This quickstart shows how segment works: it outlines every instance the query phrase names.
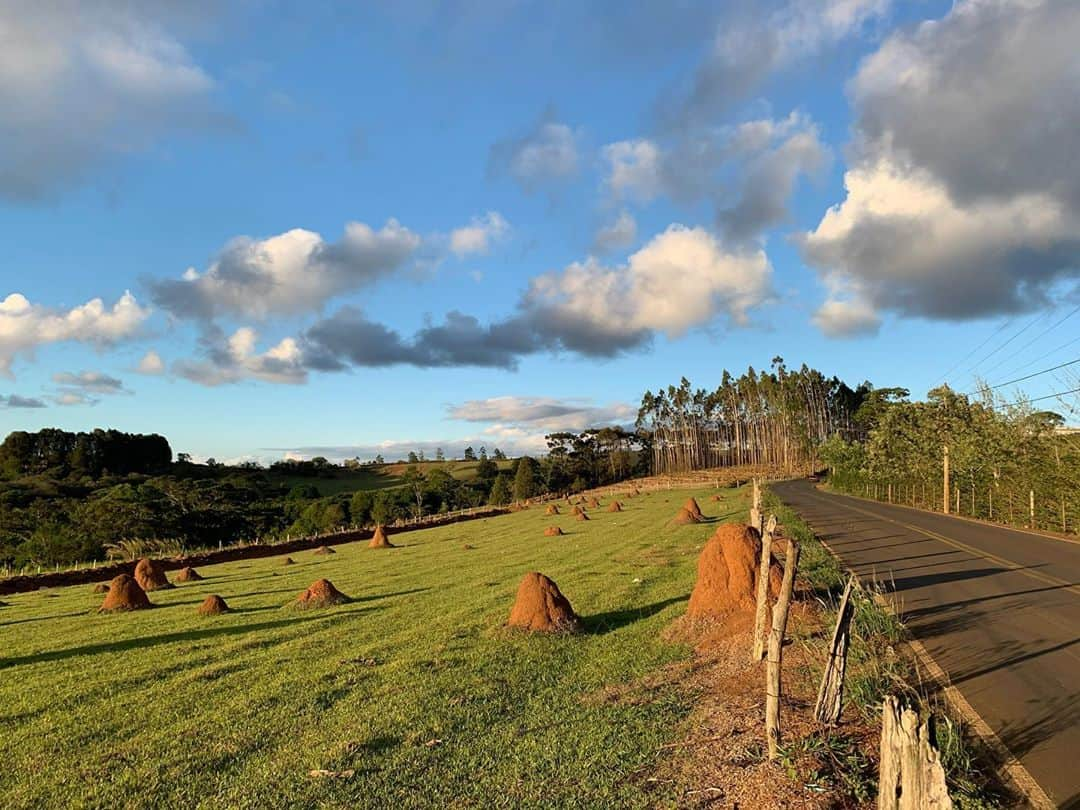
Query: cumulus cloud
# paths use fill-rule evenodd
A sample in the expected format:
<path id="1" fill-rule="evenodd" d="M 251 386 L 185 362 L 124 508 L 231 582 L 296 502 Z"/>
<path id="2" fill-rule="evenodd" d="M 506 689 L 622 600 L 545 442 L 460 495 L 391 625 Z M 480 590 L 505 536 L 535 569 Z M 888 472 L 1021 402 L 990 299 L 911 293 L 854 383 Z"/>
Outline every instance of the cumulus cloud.
<path id="1" fill-rule="evenodd" d="M 51 196 L 86 178 L 97 165 L 115 156 L 147 148 L 165 133 L 220 124 L 209 103 L 215 82 L 169 29 L 178 8 L 171 4 L 109 2 L 88 4 L 70 0 L 43 3 L 32 0 L 9 0 L 4 5 L 0 27 L 0 105 L 5 123 L 0 128 L 0 196 L 22 201 Z"/>
<path id="2" fill-rule="evenodd" d="M 1080 98 L 1075 91 L 1077 78 L 1076 42 L 1080 40 L 1080 6 L 1074 3 L 1046 1 L 963 0 L 944 17 L 894 35 L 864 62 L 850 86 L 857 117 L 854 164 L 845 175 L 846 199 L 825 214 L 815 230 L 800 238 L 805 257 L 820 269 L 827 284 L 855 289 L 866 307 L 937 319 L 973 318 L 1025 310 L 1048 302 L 1055 284 L 1080 280 L 1080 166 L 1075 159 L 1075 133 L 1080 130 Z"/>
<path id="3" fill-rule="evenodd" d="M 47 407 L 46 403 L 42 399 L 33 397 L 27 397 L 15 394 L 9 395 L 0 395 L 0 408 L 11 409 L 39 409 Z"/>
<path id="4" fill-rule="evenodd" d="M 78 373 L 64 372 L 53 374 L 53 381 L 63 388 L 72 391 L 109 395 L 130 393 L 124 386 L 121 380 L 101 372 L 83 371 Z"/>
<path id="5" fill-rule="evenodd" d="M 550 432 L 565 430 L 578 430 L 633 421 L 637 413 L 636 408 L 626 403 L 617 402 L 606 406 L 594 406 L 590 400 L 578 398 L 564 399 L 537 397 L 504 396 L 470 401 L 447 407 L 447 415 L 457 421 L 494 423 L 502 427 L 528 428 L 534 431 L 540 429 Z"/>
<path id="6" fill-rule="evenodd" d="M 513 179 L 527 192 L 532 192 L 563 182 L 576 176 L 579 169 L 578 135 L 569 125 L 555 120 L 553 111 L 549 110 L 523 135 L 498 141 L 491 146 L 489 153 L 489 172 L 498 176 L 507 176 Z"/>
<path id="7" fill-rule="evenodd" d="M 750 311 L 770 296 L 771 265 L 761 249 L 729 249 L 706 229 L 672 225 L 635 253 L 622 265 L 608 266 L 591 259 L 533 278 L 513 313 L 488 325 L 467 314 L 451 310 L 441 322 L 429 321 L 409 337 L 370 318 L 356 307 L 346 306 L 264 353 L 255 350 L 257 335 L 247 327 L 227 338 L 218 327 L 208 326 L 202 339 L 202 358 L 173 364 L 175 372 L 198 383 L 216 385 L 255 378 L 273 382 L 302 383 L 309 371 L 341 371 L 354 367 L 382 367 L 405 365 L 427 368 L 470 366 L 515 369 L 523 357 L 546 351 L 570 351 L 587 357 L 609 357 L 646 346 L 658 332 L 673 338 L 722 318 L 736 326 L 746 325 Z"/>
<path id="8" fill-rule="evenodd" d="M 130 292 L 126 292 L 111 308 L 107 308 L 101 298 L 93 299 L 82 305 L 66 310 L 49 308 L 33 304 L 23 294 L 11 293 L 0 302 L 0 373 L 10 376 L 12 363 L 17 356 L 32 354 L 39 346 L 63 342 L 79 342 L 103 348 L 135 335 L 151 311 L 142 307 Z"/>
<path id="9" fill-rule="evenodd" d="M 728 240 L 740 243 L 758 238 L 765 229 L 777 225 L 787 217 L 787 206 L 800 177 L 817 175 L 828 161 L 828 150 L 820 141 L 817 126 L 803 114 L 795 112 L 782 119 L 756 119 L 729 126 L 697 129 L 661 139 L 637 139 L 612 143 L 602 147 L 601 156 L 606 168 L 604 184 L 613 200 L 647 202 L 662 196 L 689 206 L 707 198 L 715 202 L 717 225 Z"/>
<path id="10" fill-rule="evenodd" d="M 635 218 L 624 208 L 614 221 L 600 228 L 595 237 L 593 246 L 596 251 L 604 253 L 620 250 L 633 245 L 637 238 L 637 224 Z"/>
<path id="11" fill-rule="evenodd" d="M 150 376 L 159 375 L 165 373 L 165 364 L 160 355 L 156 350 L 151 349 L 146 352 L 137 365 L 135 369 L 138 373 Z"/>
<path id="12" fill-rule="evenodd" d="M 719 23 L 712 45 L 691 79 L 686 85 L 670 89 L 658 101 L 658 114 L 661 121 L 675 128 L 687 128 L 711 123 L 733 105 L 750 97 L 771 75 L 864 29 L 870 22 L 882 18 L 888 10 L 891 0 L 799 0 L 783 3 L 769 11 L 758 5 L 742 9 Z"/>
<path id="13" fill-rule="evenodd" d="M 421 244 L 421 237 L 391 218 L 379 231 L 361 222 L 348 222 L 340 242 L 328 242 L 318 233 L 302 229 L 294 229 L 266 239 L 236 238 L 229 243 L 204 273 L 189 267 L 180 280 L 155 280 L 149 282 L 154 302 L 178 317 L 210 320 L 222 315 L 236 315 L 259 319 L 275 315 L 297 314 L 320 308 L 328 299 L 371 283 L 396 271 L 415 255 Z"/>
<path id="14" fill-rule="evenodd" d="M 304 366 L 302 353 L 296 340 L 288 336 L 264 352 L 258 351 L 258 333 L 250 327 L 241 327 L 228 336 L 217 327 L 208 327 L 200 340 L 203 358 L 196 360 L 182 360 L 174 363 L 173 370 L 177 375 L 199 384 L 212 387 L 252 379 L 281 384 L 297 384 L 307 381 L 307 370 Z"/>
<path id="15" fill-rule="evenodd" d="M 460 258 L 472 254 L 484 254 L 488 253 L 492 244 L 505 236 L 509 231 L 510 227 L 508 221 L 497 212 L 489 211 L 485 216 L 473 218 L 469 225 L 453 230 L 450 236 L 450 250 Z"/>

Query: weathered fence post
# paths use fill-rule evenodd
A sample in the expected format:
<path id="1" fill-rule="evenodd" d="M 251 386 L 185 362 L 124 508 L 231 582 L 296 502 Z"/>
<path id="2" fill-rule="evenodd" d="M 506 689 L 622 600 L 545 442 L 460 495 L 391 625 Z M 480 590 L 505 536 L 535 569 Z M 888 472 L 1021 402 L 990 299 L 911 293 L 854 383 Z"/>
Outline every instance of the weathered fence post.
<path id="1" fill-rule="evenodd" d="M 846 667 L 846 660 L 850 637 L 850 625 L 854 610 L 850 599 L 856 576 L 851 575 L 846 585 L 839 605 L 838 616 L 829 650 L 829 655 L 820 685 L 815 708 L 815 716 L 818 721 L 828 726 L 838 723 L 841 714 L 843 685 Z"/>
<path id="2" fill-rule="evenodd" d="M 779 598 L 773 610 L 772 626 L 769 637 L 766 676 L 766 736 L 769 760 L 777 759 L 780 739 L 780 710 L 782 649 L 800 550 L 799 544 L 789 537 L 785 559 L 784 574 Z"/>
<path id="3" fill-rule="evenodd" d="M 768 587 L 771 559 L 771 549 L 773 536 L 776 526 L 776 520 L 775 515 L 771 515 L 761 538 L 762 541 L 757 586 L 755 622 L 752 661 L 759 662 L 764 654 L 765 631 L 768 608 Z"/>
<path id="4" fill-rule="evenodd" d="M 761 534 L 763 527 L 763 515 L 761 509 L 761 494 L 760 490 L 759 479 L 755 477 L 753 480 L 752 495 L 752 506 L 750 512 L 750 525 L 754 527 Z"/>
<path id="5" fill-rule="evenodd" d="M 938 752 L 933 744 L 930 725 L 927 721 L 921 721 L 918 712 L 908 707 L 902 707 L 894 696 L 888 695 L 884 698 L 880 758 L 879 788 L 877 804 L 878 810 L 949 810 L 953 806 L 947 790 L 945 775 Z"/>
<path id="6" fill-rule="evenodd" d="M 1029 492 L 1029 528 L 1035 529 L 1035 496 L 1032 488 Z"/>

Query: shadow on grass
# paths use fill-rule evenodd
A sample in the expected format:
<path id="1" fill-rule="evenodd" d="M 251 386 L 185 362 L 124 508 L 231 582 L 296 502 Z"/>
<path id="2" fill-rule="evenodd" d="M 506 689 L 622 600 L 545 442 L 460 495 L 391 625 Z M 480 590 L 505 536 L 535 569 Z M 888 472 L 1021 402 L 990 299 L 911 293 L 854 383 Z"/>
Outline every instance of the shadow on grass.
<path id="1" fill-rule="evenodd" d="M 132 638 L 117 641 L 86 645 L 59 650 L 47 651 L 19 657 L 0 659 L 0 670 L 23 665 L 59 661 L 76 657 L 133 650 L 143 650 L 165 644 L 242 635 L 285 628 L 293 625 L 341 618 L 351 615 L 379 610 L 373 606 L 357 610 L 329 612 L 325 610 L 313 610 L 272 621 L 250 624 L 209 627 L 197 627 L 184 631 Z"/>
<path id="2" fill-rule="evenodd" d="M 680 596 L 674 597 L 641 607 L 590 615 L 581 617 L 582 628 L 587 634 L 602 635 L 614 631 L 640 620 L 648 618 L 662 611 L 672 605 L 685 602 L 689 599 L 690 593 Z"/>

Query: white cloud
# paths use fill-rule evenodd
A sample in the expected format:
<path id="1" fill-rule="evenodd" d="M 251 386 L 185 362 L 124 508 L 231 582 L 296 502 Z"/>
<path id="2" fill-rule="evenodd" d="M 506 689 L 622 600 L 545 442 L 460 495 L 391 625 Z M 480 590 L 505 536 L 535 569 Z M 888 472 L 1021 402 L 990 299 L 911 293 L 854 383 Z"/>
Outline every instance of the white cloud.
<path id="1" fill-rule="evenodd" d="M 7 0 L 0 15 L 0 105 L 5 123 L 0 129 L 0 196 L 23 200 L 47 197 L 85 178 L 100 162 L 124 153 L 145 149 L 164 133 L 213 124 L 208 98 L 216 83 L 194 60 L 178 39 L 166 27 L 174 10 L 160 3 L 82 3 L 74 1 Z"/>
<path id="2" fill-rule="evenodd" d="M 663 174 L 661 150 L 656 143 L 648 139 L 635 139 L 616 142 L 603 147 L 601 153 L 608 166 L 608 173 L 606 183 L 613 195 L 618 199 L 632 199 L 644 202 L 650 201 L 663 192 L 665 184 Z"/>
<path id="3" fill-rule="evenodd" d="M 490 211 L 484 216 L 473 218 L 469 225 L 453 230 L 450 237 L 450 250 L 460 258 L 470 254 L 484 254 L 488 253 L 492 244 L 505 236 L 509 231 L 510 227 L 508 222 L 498 212 Z"/>
<path id="4" fill-rule="evenodd" d="M 131 292 L 125 292 L 110 310 L 99 297 L 67 310 L 57 310 L 33 304 L 22 294 L 12 293 L 0 302 L 0 372 L 9 376 L 15 356 L 31 354 L 39 346 L 63 342 L 79 342 L 104 347 L 133 336 L 151 312 L 140 306 Z"/>
<path id="5" fill-rule="evenodd" d="M 235 383 L 252 379 L 281 384 L 299 384 L 306 381 L 307 375 L 302 352 L 296 340 L 288 336 L 262 353 L 257 350 L 258 333 L 250 327 L 242 327 L 226 338 L 215 332 L 203 339 L 209 359 L 199 361 L 185 360 L 174 364 L 174 371 L 180 376 L 202 385 L 211 386 Z"/>
<path id="6" fill-rule="evenodd" d="M 137 365 L 135 369 L 138 373 L 151 376 L 163 374 L 165 370 L 165 364 L 160 355 L 156 350 L 151 349 L 146 352 Z"/>
<path id="7" fill-rule="evenodd" d="M 317 233 L 300 228 L 261 240 L 242 237 L 232 240 L 203 274 L 190 267 L 179 280 L 151 282 L 154 299 L 159 305 L 178 316 L 208 319 L 227 314 L 263 319 L 273 315 L 299 314 L 318 309 L 330 298 L 373 282 L 394 272 L 415 255 L 421 244 L 421 237 L 391 218 L 379 231 L 361 222 L 348 222 L 340 242 L 328 243 Z"/>
<path id="8" fill-rule="evenodd" d="M 594 249 L 601 252 L 609 252 L 619 250 L 630 246 L 637 240 L 637 223 L 633 216 L 624 209 L 619 214 L 616 220 L 601 228 L 597 233 L 594 240 Z"/>
<path id="9" fill-rule="evenodd" d="M 530 192 L 576 177 L 579 167 L 578 134 L 567 124 L 554 120 L 554 113 L 548 110 L 527 133 L 520 137 L 503 140 L 492 145 L 489 156 L 489 168 L 493 173 L 509 175 L 526 191 Z"/>
<path id="10" fill-rule="evenodd" d="M 626 266 L 607 267 L 591 259 L 533 279 L 524 302 L 539 323 L 547 323 L 569 349 L 593 352 L 607 343 L 612 349 L 641 342 L 642 337 L 658 330 L 676 339 L 692 328 L 710 323 L 721 313 L 737 326 L 747 323 L 749 311 L 770 296 L 771 266 L 763 250 L 730 251 L 713 235 L 701 227 L 671 226 L 629 257 Z"/>
<path id="11" fill-rule="evenodd" d="M 511 430 L 522 432 L 527 428 L 533 431 L 540 429 L 546 432 L 555 432 L 563 430 L 578 430 L 634 421 L 638 410 L 630 404 L 618 402 L 605 406 L 594 406 L 589 399 L 565 398 L 504 396 L 470 401 L 447 407 L 447 413 L 451 419 L 469 422 L 491 422 L 493 430 L 505 432 Z"/>
<path id="12" fill-rule="evenodd" d="M 1022 311 L 1050 303 L 1057 285 L 1080 282 L 1080 166 L 1075 159 L 1080 110 L 1077 82 L 1076 42 L 1080 40 L 1080 4 L 1043 1 L 962 0 L 943 17 L 894 34 L 863 63 L 850 88 L 858 119 L 853 165 L 845 174 L 846 199 L 826 212 L 815 230 L 800 238 L 805 257 L 819 268 L 827 284 L 857 290 L 861 307 L 939 319 L 964 319 Z"/>

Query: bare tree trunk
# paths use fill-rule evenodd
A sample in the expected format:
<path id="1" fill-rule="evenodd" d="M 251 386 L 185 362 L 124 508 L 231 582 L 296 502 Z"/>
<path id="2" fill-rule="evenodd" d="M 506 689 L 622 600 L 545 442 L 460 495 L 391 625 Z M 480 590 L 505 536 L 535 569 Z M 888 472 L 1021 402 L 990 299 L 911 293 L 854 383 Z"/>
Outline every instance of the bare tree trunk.
<path id="1" fill-rule="evenodd" d="M 838 723 L 841 714 L 843 686 L 846 668 L 846 660 L 850 637 L 850 625 L 853 613 L 853 608 L 850 598 L 856 577 L 852 574 L 847 583 L 839 607 L 837 621 L 829 650 L 829 655 L 818 693 L 815 709 L 815 715 L 818 721 L 828 726 Z"/>
<path id="2" fill-rule="evenodd" d="M 777 759 L 780 740 L 780 710 L 782 649 L 800 550 L 799 544 L 789 537 L 787 552 L 785 556 L 784 576 L 779 597 L 773 612 L 772 628 L 769 636 L 766 679 L 766 736 L 769 760 Z"/>

